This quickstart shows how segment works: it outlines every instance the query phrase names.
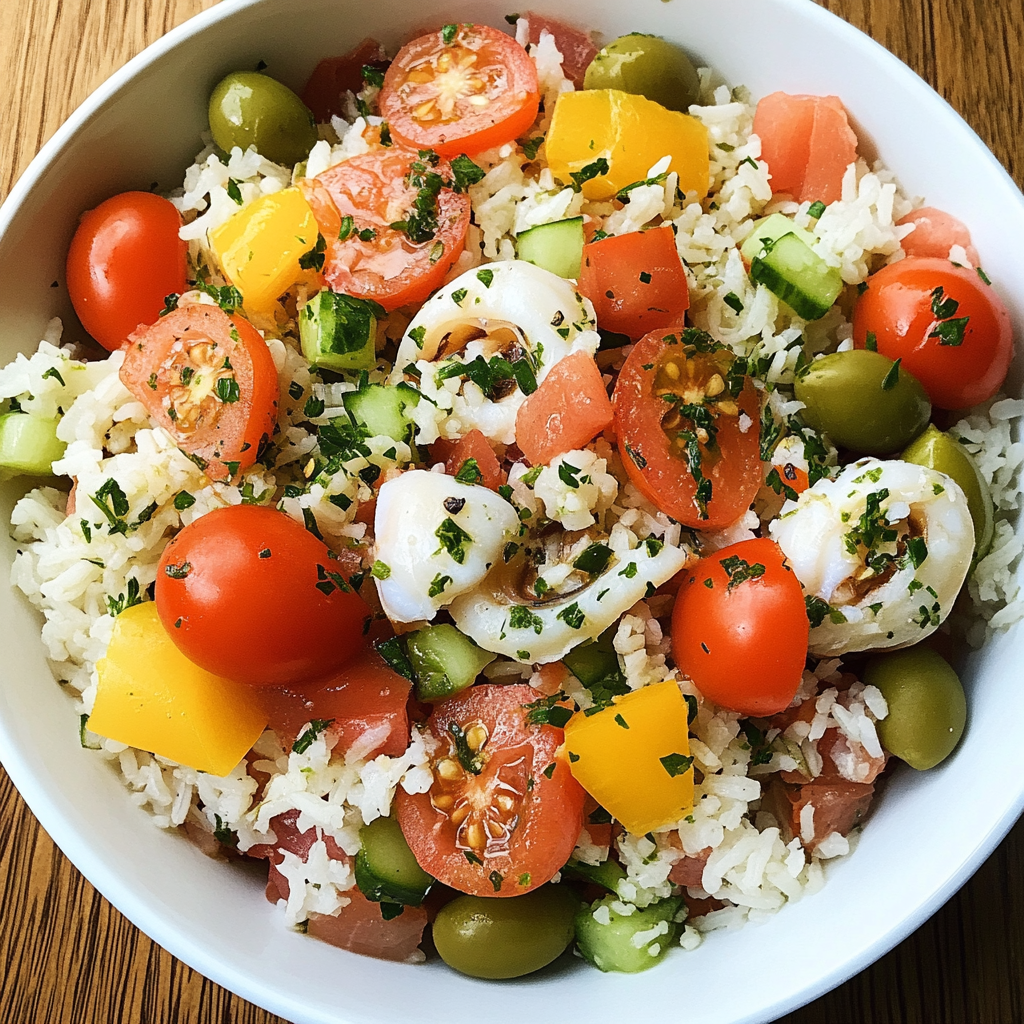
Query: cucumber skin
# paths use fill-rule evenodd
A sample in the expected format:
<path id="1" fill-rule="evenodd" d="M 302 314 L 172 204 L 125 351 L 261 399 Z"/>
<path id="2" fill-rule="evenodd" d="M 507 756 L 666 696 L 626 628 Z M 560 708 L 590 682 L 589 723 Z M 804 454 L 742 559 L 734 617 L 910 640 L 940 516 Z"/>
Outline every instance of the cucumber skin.
<path id="1" fill-rule="evenodd" d="M 681 897 L 670 897 L 643 909 L 637 909 L 631 916 L 620 916 L 608 905 L 618 898 L 609 896 L 580 910 L 575 920 L 577 945 L 584 959 L 605 972 L 637 973 L 655 965 L 674 942 L 678 931 L 678 926 L 673 920 L 682 904 Z M 631 944 L 631 936 L 656 926 L 661 921 L 667 921 L 670 927 L 665 934 L 654 940 L 660 947 L 659 954 L 652 956 L 649 952 L 650 943 L 638 949 Z M 607 926 L 599 923 L 593 918 L 593 912 L 599 905 L 609 906 L 610 922 Z"/>
<path id="2" fill-rule="evenodd" d="M 516 238 L 517 257 L 567 279 L 578 279 L 581 272 L 583 247 L 585 242 L 582 216 L 540 225 L 523 232 Z"/>
<path id="3" fill-rule="evenodd" d="M 752 230 L 741 246 L 741 254 L 748 266 L 762 253 L 764 239 L 775 242 L 786 234 L 794 234 L 810 247 L 817 240 L 812 233 L 798 226 L 784 214 L 773 214 L 756 222 Z"/>
<path id="4" fill-rule="evenodd" d="M 60 420 L 44 418 L 21 412 L 0 414 L 0 473 L 6 472 L 17 475 L 53 476 L 52 463 L 63 458 L 67 445 L 56 437 L 56 430 Z"/>
<path id="5" fill-rule="evenodd" d="M 373 307 L 366 301 L 324 289 L 307 304 L 299 318 L 300 340 L 303 354 L 311 364 L 335 371 L 373 369 L 376 363 L 375 341 L 377 321 Z M 354 338 L 362 338 L 361 344 L 354 344 Z"/>

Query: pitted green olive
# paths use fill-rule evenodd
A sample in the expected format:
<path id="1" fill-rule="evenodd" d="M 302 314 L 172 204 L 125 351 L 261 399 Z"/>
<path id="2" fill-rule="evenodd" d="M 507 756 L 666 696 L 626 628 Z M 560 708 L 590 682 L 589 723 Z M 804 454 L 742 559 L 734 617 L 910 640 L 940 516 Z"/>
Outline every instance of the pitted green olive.
<path id="1" fill-rule="evenodd" d="M 214 89 L 210 99 L 208 113 L 211 132 L 216 145 L 228 152 L 236 145 L 244 150 L 253 145 L 262 157 L 287 166 L 293 166 L 306 158 L 318 137 L 313 115 L 294 92 L 276 80 L 258 72 L 235 72 L 225 77 Z"/>
<path id="2" fill-rule="evenodd" d="M 814 362 L 795 382 L 795 397 L 806 405 L 802 416 L 811 427 L 824 433 L 837 445 L 859 454 L 883 456 L 899 451 L 920 433 L 930 421 L 931 406 L 923 387 L 909 372 L 877 352 L 859 349 L 829 354 Z"/>
<path id="3" fill-rule="evenodd" d="M 956 746 L 965 728 L 967 711 L 965 695 L 958 675 L 941 656 L 930 648 L 921 645 L 873 657 L 866 663 L 863 681 L 878 688 L 888 703 L 888 715 L 877 724 L 881 744 L 891 753 L 919 771 L 933 767 L 947 757 Z"/>
<path id="4" fill-rule="evenodd" d="M 964 492 L 975 528 L 975 551 L 978 558 L 983 557 L 990 547 L 994 530 L 994 506 L 989 488 L 972 457 L 955 438 L 939 430 L 932 424 L 904 450 L 900 457 L 905 461 L 926 467 L 945 474 L 954 480 Z"/>
<path id="5" fill-rule="evenodd" d="M 550 963 L 564 951 L 574 937 L 574 916 L 580 905 L 579 900 L 566 885 L 546 885 L 523 896 L 487 898 L 467 895 L 461 896 L 442 908 L 433 924 L 433 939 L 441 958 L 452 968 L 470 976 L 489 979 L 502 979 L 518 977 L 538 970 Z"/>
<path id="6" fill-rule="evenodd" d="M 669 109 L 686 112 L 689 106 L 698 101 L 700 84 L 697 72 L 691 61 L 679 47 L 656 36 L 634 33 L 616 39 L 601 50 L 589 65 L 585 74 L 584 85 L 585 89 L 615 89 L 642 96 L 659 103 Z"/>

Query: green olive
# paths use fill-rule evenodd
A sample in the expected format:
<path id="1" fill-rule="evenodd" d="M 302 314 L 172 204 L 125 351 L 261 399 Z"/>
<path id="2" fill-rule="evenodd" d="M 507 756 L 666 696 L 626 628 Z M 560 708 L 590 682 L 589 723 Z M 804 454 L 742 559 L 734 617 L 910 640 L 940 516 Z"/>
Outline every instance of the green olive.
<path id="1" fill-rule="evenodd" d="M 890 752 L 918 770 L 934 767 L 947 757 L 956 746 L 965 728 L 967 711 L 964 690 L 956 673 L 940 655 L 929 647 L 918 646 L 872 657 L 865 666 L 863 681 L 881 690 L 888 704 L 888 716 L 876 725 L 882 745 Z"/>
<path id="2" fill-rule="evenodd" d="M 276 80 L 258 72 L 235 72 L 225 77 L 214 89 L 210 99 L 208 112 L 210 127 L 215 144 L 228 153 L 234 145 L 244 150 L 253 145 L 263 157 L 286 166 L 293 166 L 307 157 L 318 136 L 313 115 L 294 92 Z"/>
<path id="3" fill-rule="evenodd" d="M 529 974 L 549 964 L 565 950 L 574 937 L 574 916 L 581 903 L 568 886 L 546 885 L 522 896 L 503 898 L 487 898 L 467 895 L 461 896 L 442 908 L 433 924 L 433 939 L 440 957 L 452 968 L 470 976 L 488 979 L 507 979 Z"/>
<path id="4" fill-rule="evenodd" d="M 990 547 L 994 531 L 994 506 L 988 485 L 971 456 L 955 438 L 939 430 L 932 424 L 901 453 L 901 458 L 905 461 L 932 469 L 950 476 L 964 491 L 975 529 L 975 553 L 978 558 L 984 557 Z"/>
<path id="5" fill-rule="evenodd" d="M 699 77 L 693 64 L 680 48 L 656 36 L 634 33 L 620 37 L 602 49 L 587 68 L 584 80 L 584 89 L 617 89 L 628 93 L 641 95 L 670 109 L 684 112 L 699 99 Z"/>
<path id="6" fill-rule="evenodd" d="M 888 455 L 900 450 L 921 432 L 930 420 L 931 406 L 923 386 L 906 370 L 878 352 L 857 349 L 829 354 L 815 361 L 795 382 L 795 397 L 807 406 L 802 415 L 810 427 L 825 433 L 838 446 L 866 455 Z"/>

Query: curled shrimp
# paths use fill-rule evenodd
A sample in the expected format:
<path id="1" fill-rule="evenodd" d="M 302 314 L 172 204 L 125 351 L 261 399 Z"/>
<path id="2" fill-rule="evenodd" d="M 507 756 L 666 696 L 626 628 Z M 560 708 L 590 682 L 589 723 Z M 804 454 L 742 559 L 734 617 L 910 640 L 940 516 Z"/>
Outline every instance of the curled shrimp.
<path id="1" fill-rule="evenodd" d="M 812 654 L 830 657 L 855 651 L 908 646 L 931 634 L 946 618 L 969 570 L 974 546 L 974 528 L 964 493 L 952 479 L 931 469 L 896 460 L 863 459 L 844 468 L 834 480 L 823 479 L 786 504 L 769 528 L 804 588 L 811 625 L 809 649 Z"/>

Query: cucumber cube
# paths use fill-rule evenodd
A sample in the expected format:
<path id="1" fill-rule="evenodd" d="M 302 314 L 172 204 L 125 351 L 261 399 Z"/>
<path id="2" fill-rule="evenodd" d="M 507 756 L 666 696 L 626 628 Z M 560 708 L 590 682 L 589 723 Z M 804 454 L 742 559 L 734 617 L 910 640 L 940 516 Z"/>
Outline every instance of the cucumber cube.
<path id="1" fill-rule="evenodd" d="M 416 674 L 416 697 L 424 702 L 441 700 L 471 685 L 483 669 L 495 659 L 495 655 L 482 649 L 450 624 L 438 624 L 415 631 L 407 636 L 407 652 Z"/>
<path id="2" fill-rule="evenodd" d="M 52 463 L 63 457 L 67 445 L 55 436 L 59 420 L 46 418 L 22 412 L 0 414 L 0 474 L 47 476 L 52 475 Z"/>
<path id="3" fill-rule="evenodd" d="M 538 266 L 564 278 L 578 279 L 580 275 L 584 242 L 583 217 L 578 217 L 533 227 L 519 234 L 516 240 L 518 258 Z"/>
<path id="4" fill-rule="evenodd" d="M 375 366 L 376 356 L 375 350 L 377 319 L 380 309 L 377 304 L 325 289 L 311 299 L 302 310 L 299 317 L 300 340 L 303 354 L 312 365 L 336 371 L 370 369 Z"/>

